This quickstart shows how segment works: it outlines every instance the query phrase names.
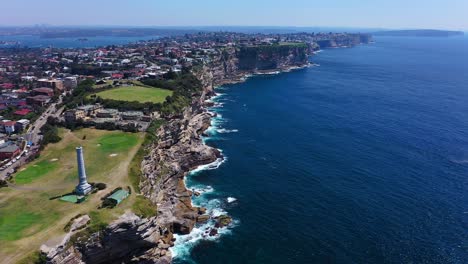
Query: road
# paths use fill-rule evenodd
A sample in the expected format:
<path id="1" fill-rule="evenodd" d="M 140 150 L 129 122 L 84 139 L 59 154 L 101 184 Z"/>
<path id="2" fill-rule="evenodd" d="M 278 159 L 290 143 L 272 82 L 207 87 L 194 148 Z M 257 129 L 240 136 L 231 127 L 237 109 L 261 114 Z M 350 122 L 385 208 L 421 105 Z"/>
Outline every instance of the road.
<path id="1" fill-rule="evenodd" d="M 40 130 L 43 125 L 47 122 L 48 117 L 58 117 L 63 113 L 64 107 L 56 110 L 56 106 L 62 102 L 62 96 L 60 96 L 57 102 L 51 103 L 48 107 L 42 114 L 34 123 L 30 125 L 27 131 L 23 135 L 25 143 L 19 159 L 10 166 L 1 171 L 0 172 L 0 180 L 4 180 L 18 168 L 26 164 L 26 160 L 37 152 L 39 148 L 39 144 L 42 138 L 42 135 L 40 135 Z M 33 143 L 31 149 L 25 154 L 27 147 L 27 143 L 28 141 Z M 2 162 L 2 166 L 7 163 L 11 161 L 7 161 L 3 163 Z"/>

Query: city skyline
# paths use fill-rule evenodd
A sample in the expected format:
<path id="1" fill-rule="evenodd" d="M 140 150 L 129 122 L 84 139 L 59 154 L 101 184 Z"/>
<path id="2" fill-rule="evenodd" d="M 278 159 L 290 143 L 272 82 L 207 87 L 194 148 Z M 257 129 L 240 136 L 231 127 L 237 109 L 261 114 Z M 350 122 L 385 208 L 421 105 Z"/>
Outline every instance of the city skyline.
<path id="1" fill-rule="evenodd" d="M 442 3 L 438 1 L 415 1 L 409 2 L 401 0 L 389 1 L 350 1 L 336 0 L 327 2 L 296 0 L 286 2 L 274 1 L 261 1 L 255 2 L 243 0 L 230 3 L 221 3 L 211 0 L 196 3 L 184 0 L 170 3 L 158 1 L 144 0 L 135 1 L 121 0 L 112 1 L 108 0 L 98 1 L 83 0 L 72 4 L 56 0 L 51 0 L 46 3 L 28 0 L 19 0 L 5 3 L 1 6 L 5 13 L 0 18 L 0 26 L 28 26 L 40 24 L 63 26 L 173 26 L 181 27 L 190 26 L 200 27 L 209 26 L 317 27 L 404 29 L 417 29 L 424 28 L 462 30 L 468 30 L 468 20 L 464 19 L 464 10 L 468 10 L 468 3 L 460 0 L 449 0 Z"/>

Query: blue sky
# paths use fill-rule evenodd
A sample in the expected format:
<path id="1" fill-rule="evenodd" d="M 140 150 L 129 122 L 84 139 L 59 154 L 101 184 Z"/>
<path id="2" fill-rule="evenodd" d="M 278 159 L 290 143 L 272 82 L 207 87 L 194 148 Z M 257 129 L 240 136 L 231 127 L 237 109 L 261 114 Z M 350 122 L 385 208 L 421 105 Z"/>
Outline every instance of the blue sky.
<path id="1" fill-rule="evenodd" d="M 424 28 L 457 29 L 468 30 L 468 0 L 339 0 L 231 0 L 227 1 L 216 0 L 88 0 L 5 0 L 0 5 L 3 13 L 0 17 L 0 25 L 27 25 L 40 24 L 63 25 L 121 25 L 144 26 L 224 26 L 228 25 L 243 26 L 294 26 L 400 28 Z"/>

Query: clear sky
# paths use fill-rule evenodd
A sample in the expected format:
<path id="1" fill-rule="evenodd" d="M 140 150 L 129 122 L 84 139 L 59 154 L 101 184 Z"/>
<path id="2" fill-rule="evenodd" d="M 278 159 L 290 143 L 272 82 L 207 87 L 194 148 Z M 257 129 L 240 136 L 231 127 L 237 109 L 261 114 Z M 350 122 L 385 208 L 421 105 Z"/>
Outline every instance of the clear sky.
<path id="1" fill-rule="evenodd" d="M 1 6 L 0 25 L 29 25 L 40 24 L 63 25 L 111 25 L 134 26 L 225 26 L 229 25 L 242 26 L 293 26 L 399 28 L 427 28 L 468 30 L 468 0 L 312 0 L 181 0 L 2 0 Z"/>

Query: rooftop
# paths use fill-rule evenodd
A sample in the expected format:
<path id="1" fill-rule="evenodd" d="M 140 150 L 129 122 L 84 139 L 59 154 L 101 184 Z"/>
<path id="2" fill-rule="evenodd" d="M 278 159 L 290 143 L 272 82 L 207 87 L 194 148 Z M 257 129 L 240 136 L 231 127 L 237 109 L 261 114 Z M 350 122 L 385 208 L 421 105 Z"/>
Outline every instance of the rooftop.
<path id="1" fill-rule="evenodd" d="M 129 192 L 124 190 L 118 190 L 108 197 L 108 199 L 111 199 L 116 201 L 117 203 L 118 204 L 122 202 L 123 200 L 129 196 Z"/>
<path id="2" fill-rule="evenodd" d="M 9 142 L 6 142 L 0 145 L 0 152 L 14 152 L 18 150 L 20 148 L 12 142 L 8 141 Z"/>

